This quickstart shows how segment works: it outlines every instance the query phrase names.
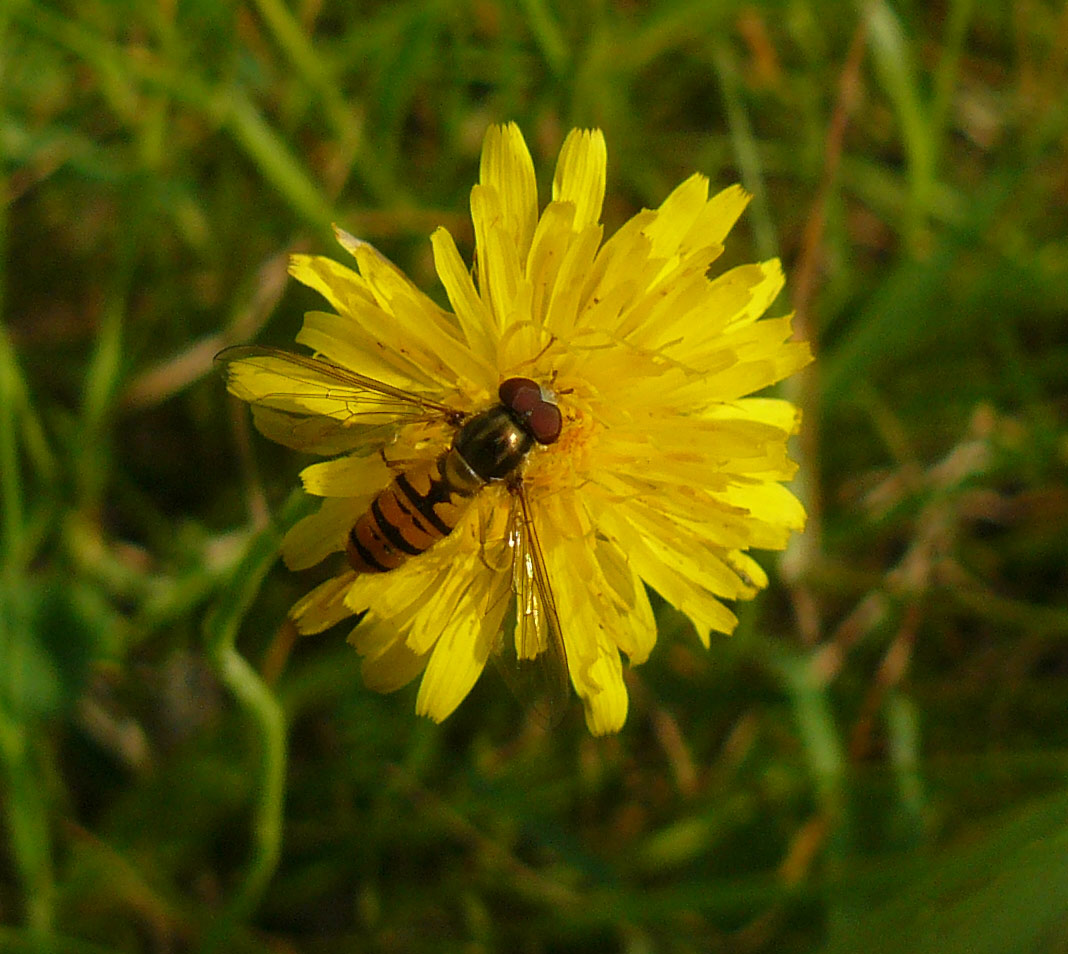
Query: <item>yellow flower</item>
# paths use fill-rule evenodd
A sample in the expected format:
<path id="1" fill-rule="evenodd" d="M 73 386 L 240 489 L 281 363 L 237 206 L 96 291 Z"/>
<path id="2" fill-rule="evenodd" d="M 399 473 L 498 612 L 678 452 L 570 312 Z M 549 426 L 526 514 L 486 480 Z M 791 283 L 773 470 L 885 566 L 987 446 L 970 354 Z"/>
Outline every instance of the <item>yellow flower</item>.
<path id="1" fill-rule="evenodd" d="M 339 231 L 339 239 L 356 260 L 358 272 L 319 256 L 294 256 L 290 273 L 325 297 L 336 313 L 309 312 L 297 340 L 316 354 L 280 369 L 275 354 L 239 349 L 225 358 L 230 390 L 253 404 L 256 423 L 267 436 L 299 449 L 343 456 L 311 465 L 301 473 L 306 491 L 324 498 L 319 511 L 293 527 L 282 545 L 286 564 L 300 570 L 346 548 L 355 524 L 395 476 L 433 461 L 451 446 L 459 423 L 498 403 L 498 385 L 510 378 L 529 378 L 554 395 L 563 418 L 558 439 L 528 452 L 515 480 L 491 480 L 456 514 L 454 531 L 396 569 L 377 574 L 346 569 L 301 600 L 291 613 L 302 632 L 318 632 L 355 613 L 367 611 L 352 633 L 369 687 L 390 692 L 422 673 L 416 711 L 440 722 L 463 700 L 500 644 L 516 564 L 538 575 L 526 552 L 516 562 L 514 529 L 528 515 L 538 537 L 560 624 L 568 674 L 595 735 L 619 730 L 628 710 L 620 652 L 634 665 L 647 659 L 657 637 L 646 584 L 689 617 L 706 647 L 712 630 L 731 633 L 737 619 L 721 600 L 752 597 L 768 580 L 748 549 L 781 549 L 805 521 L 802 506 L 782 484 L 795 473 L 785 445 L 799 425 L 799 411 L 787 401 L 747 396 L 782 379 L 810 361 L 808 345 L 790 340 L 790 317 L 758 320 L 784 285 L 779 261 L 745 265 L 710 278 L 707 271 L 749 198 L 737 185 L 709 197 L 707 178 L 693 174 L 656 209 L 639 212 L 602 245 L 601 211 L 606 179 L 606 147 L 601 131 L 572 131 L 558 158 L 550 202 L 539 216 L 533 162 L 517 126 L 490 127 L 471 201 L 476 245 L 473 277 L 447 230 L 432 234 L 435 265 L 453 310 L 441 309 L 369 245 Z M 387 392 L 361 394 L 331 385 L 333 367 L 384 383 Z M 543 618 L 524 645 L 505 648 L 521 660 L 548 650 Z M 517 611 L 550 616 L 551 604 Z"/>

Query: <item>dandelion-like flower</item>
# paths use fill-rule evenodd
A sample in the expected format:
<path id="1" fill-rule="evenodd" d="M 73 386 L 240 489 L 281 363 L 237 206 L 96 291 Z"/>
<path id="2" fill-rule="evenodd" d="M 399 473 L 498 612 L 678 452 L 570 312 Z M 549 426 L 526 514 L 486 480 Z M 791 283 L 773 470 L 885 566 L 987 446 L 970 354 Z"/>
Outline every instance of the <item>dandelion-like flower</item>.
<path id="1" fill-rule="evenodd" d="M 435 265 L 452 309 L 441 309 L 370 245 L 338 231 L 359 271 L 318 256 L 293 256 L 291 274 L 326 297 L 335 313 L 309 312 L 297 340 L 315 354 L 302 356 L 256 349 L 231 349 L 222 356 L 231 392 L 253 404 L 256 424 L 268 437 L 304 451 L 333 456 L 302 471 L 305 490 L 323 498 L 319 511 L 296 524 L 283 540 L 283 556 L 290 569 L 305 569 L 342 550 L 350 564 L 297 603 L 291 614 L 301 632 L 313 633 L 366 610 L 350 638 L 362 656 L 365 683 L 388 692 L 423 674 L 415 708 L 440 722 L 465 698 L 491 656 L 501 652 L 518 666 L 556 654 L 581 700 L 591 733 L 611 733 L 623 726 L 628 708 L 621 653 L 633 666 L 649 657 L 657 634 L 646 585 L 689 617 L 706 648 L 711 631 L 731 633 L 737 619 L 722 601 L 752 597 L 768 580 L 749 549 L 781 549 L 805 521 L 803 507 L 783 485 L 795 472 L 785 444 L 799 426 L 799 410 L 784 400 L 749 396 L 799 369 L 811 359 L 807 344 L 790 340 L 790 316 L 759 320 L 784 284 L 779 261 L 743 265 L 711 278 L 708 271 L 749 198 L 737 185 L 709 197 L 707 178 L 693 174 L 656 209 L 639 212 L 604 243 L 600 217 L 606 178 L 606 146 L 600 130 L 570 132 L 559 155 L 549 203 L 539 216 L 534 166 L 519 129 L 513 123 L 488 130 L 471 202 L 476 247 L 473 274 L 443 227 L 432 235 Z M 496 419 L 515 424 L 523 450 L 504 477 L 477 477 L 463 495 L 455 492 L 471 441 L 456 436 L 495 407 Z M 548 405 L 557 420 L 549 440 L 531 430 L 530 415 Z"/>

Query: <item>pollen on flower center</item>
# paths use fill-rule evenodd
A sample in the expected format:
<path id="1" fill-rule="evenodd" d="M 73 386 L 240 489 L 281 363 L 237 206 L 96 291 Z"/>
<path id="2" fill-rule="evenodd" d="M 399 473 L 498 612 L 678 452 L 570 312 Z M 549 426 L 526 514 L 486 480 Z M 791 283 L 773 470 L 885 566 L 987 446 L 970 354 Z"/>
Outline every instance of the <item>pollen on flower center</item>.
<path id="1" fill-rule="evenodd" d="M 540 448 L 533 454 L 526 476 L 533 487 L 558 491 L 566 487 L 573 487 L 589 473 L 591 454 L 597 443 L 597 435 L 604 428 L 588 410 L 577 404 L 568 403 L 566 393 L 559 392 L 563 423 L 558 438 L 551 446 Z"/>

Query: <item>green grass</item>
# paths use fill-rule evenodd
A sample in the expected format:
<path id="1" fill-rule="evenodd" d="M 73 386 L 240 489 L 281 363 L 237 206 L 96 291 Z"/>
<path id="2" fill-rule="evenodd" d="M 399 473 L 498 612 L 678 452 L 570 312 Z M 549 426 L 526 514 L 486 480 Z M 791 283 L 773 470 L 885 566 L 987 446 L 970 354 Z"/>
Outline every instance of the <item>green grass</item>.
<path id="1" fill-rule="evenodd" d="M 0 950 L 21 952 L 280 951 L 1065 952 L 1068 933 L 1068 238 L 1068 23 L 1061 5 L 1034 0 L 987 4 L 613 2 L 189 3 L 13 0 L 0 5 L 0 539 Z M 289 343 L 315 297 L 285 281 L 285 254 L 306 249 L 333 255 L 332 221 L 375 244 L 437 296 L 427 235 L 443 223 L 471 250 L 467 205 L 485 125 L 509 118 L 521 123 L 546 186 L 558 145 L 571 125 L 601 125 L 609 141 L 609 229 L 698 169 L 721 185 L 740 180 L 756 197 L 725 256 L 732 263 L 781 254 L 789 279 L 778 312 L 796 307 L 819 356 L 810 373 L 787 387 L 807 421 L 796 451 L 812 521 L 755 604 L 742 606 L 739 632 L 704 651 L 670 607 L 658 611 L 661 638 L 650 662 L 630 673 L 632 715 L 618 738 L 591 740 L 577 710 L 546 736 L 491 672 L 442 728 L 413 717 L 414 688 L 383 698 L 360 687 L 358 658 L 338 631 L 290 644 L 285 612 L 321 576 L 288 574 L 274 559 L 280 533 L 307 505 L 292 493 L 302 459 L 255 436 L 212 372 L 211 356 L 229 343 Z"/>

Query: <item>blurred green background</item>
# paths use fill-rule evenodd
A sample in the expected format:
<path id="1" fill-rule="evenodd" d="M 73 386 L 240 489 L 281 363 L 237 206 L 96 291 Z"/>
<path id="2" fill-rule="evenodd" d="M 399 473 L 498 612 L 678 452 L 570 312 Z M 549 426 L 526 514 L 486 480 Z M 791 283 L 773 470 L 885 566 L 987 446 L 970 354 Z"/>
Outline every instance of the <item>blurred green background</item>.
<path id="1" fill-rule="evenodd" d="M 0 811 L 0 950 L 36 952 L 957 952 L 1068 951 L 1068 6 L 1048 0 L 912 3 L 492 0 L 379 3 L 332 0 L 4 0 L 0 5 L 0 521 Z M 706 653 L 672 609 L 659 608 L 661 640 L 649 663 L 630 673 L 632 715 L 618 738 L 590 739 L 578 708 L 546 735 L 490 671 L 442 728 L 413 716 L 414 688 L 383 698 L 364 690 L 344 630 L 296 642 L 283 624 L 287 608 L 323 574 L 288 574 L 274 558 L 280 533 L 306 506 L 292 493 L 303 459 L 256 436 L 211 369 L 213 353 L 234 342 L 289 343 L 316 297 L 285 278 L 286 254 L 298 249 L 345 257 L 330 237 L 331 221 L 372 242 L 439 298 L 427 234 L 443 223 L 471 250 L 467 201 L 486 124 L 511 119 L 523 127 L 545 187 L 562 137 L 573 124 L 602 126 L 609 145 L 609 231 L 698 169 L 720 187 L 739 180 L 756 196 L 723 261 L 783 256 L 789 283 L 773 314 L 794 309 L 819 361 L 784 391 L 804 407 L 806 428 L 795 449 L 812 524 L 785 557 L 763 554 L 775 582 Z"/>

